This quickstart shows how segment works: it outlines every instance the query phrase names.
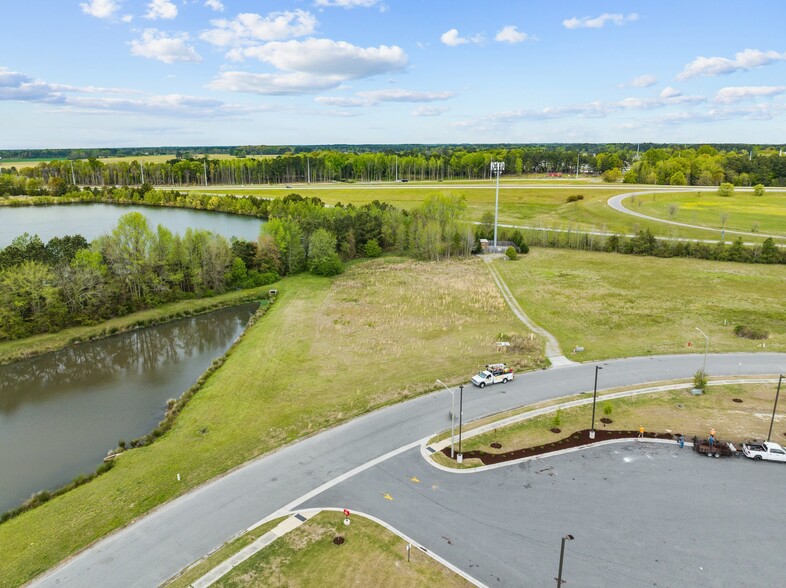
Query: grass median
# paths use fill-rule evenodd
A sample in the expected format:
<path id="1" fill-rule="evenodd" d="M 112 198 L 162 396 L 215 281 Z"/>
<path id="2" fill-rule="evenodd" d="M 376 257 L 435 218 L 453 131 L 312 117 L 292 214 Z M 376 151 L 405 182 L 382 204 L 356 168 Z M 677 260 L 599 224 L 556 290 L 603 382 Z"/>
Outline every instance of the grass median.
<path id="1" fill-rule="evenodd" d="M 689 383 L 681 389 L 613 399 L 598 398 L 595 426 L 598 440 L 602 440 L 604 430 L 638 431 L 642 425 L 647 433 L 662 433 L 683 434 L 689 442 L 693 436 L 707 437 L 714 428 L 718 439 L 737 442 L 742 440 L 767 438 L 776 386 L 771 383 L 757 384 L 727 384 L 708 387 L 704 395 L 691 395 Z M 552 444 L 554 452 L 560 449 L 559 441 L 579 431 L 590 429 L 592 408 L 591 404 L 564 409 L 529 419 L 462 440 L 462 452 L 480 451 L 499 454 L 519 449 Z M 786 442 L 786 424 L 779 418 L 773 431 L 773 441 Z M 455 468 L 455 462 L 438 453 L 433 457 L 437 462 Z M 462 468 L 470 468 L 482 465 L 479 459 L 465 459 Z M 552 432 L 553 427 L 559 429 L 559 433 Z"/>
<path id="2" fill-rule="evenodd" d="M 214 586 L 226 588 L 239 588 L 257 586 L 300 588 L 331 586 L 383 586 L 391 588 L 402 587 L 447 587 L 472 586 L 467 581 L 416 548 L 411 548 L 411 560 L 407 560 L 406 541 L 372 521 L 357 515 L 352 517 L 351 526 L 344 526 L 342 513 L 325 511 L 317 515 L 263 549 L 219 580 Z M 336 537 L 343 539 L 339 544 L 333 543 Z"/>
<path id="3" fill-rule="evenodd" d="M 332 280 L 304 274 L 280 281 L 278 301 L 265 316 L 247 331 L 242 340 L 181 413 L 171 430 L 151 445 L 125 452 L 111 471 L 86 484 L 0 526 L 0 586 L 17 586 L 110 532 L 163 503 L 255 457 L 301 437 L 373 409 L 435 389 L 436 377 L 450 384 L 464 381 L 477 367 L 500 358 L 496 345 L 498 334 L 522 333 L 522 326 L 509 311 L 479 259 L 424 263 L 396 258 L 351 264 L 344 275 Z M 538 348 L 505 357 L 521 369 L 542 365 L 542 350 Z"/>
<path id="4" fill-rule="evenodd" d="M 515 261 L 496 261 L 496 266 L 515 297 L 532 320 L 554 334 L 568 357 L 580 361 L 619 357 L 674 353 L 704 353 L 705 340 L 696 330 L 697 326 L 710 337 L 709 352 L 727 352 L 786 351 L 786 315 L 783 311 L 783 293 L 786 289 L 786 277 L 782 266 L 720 262 L 679 258 L 666 259 L 628 255 L 533 248 L 530 254 Z M 733 329 L 740 324 L 768 331 L 769 339 L 753 340 L 737 337 Z M 585 348 L 580 354 L 571 351 L 577 346 Z"/>

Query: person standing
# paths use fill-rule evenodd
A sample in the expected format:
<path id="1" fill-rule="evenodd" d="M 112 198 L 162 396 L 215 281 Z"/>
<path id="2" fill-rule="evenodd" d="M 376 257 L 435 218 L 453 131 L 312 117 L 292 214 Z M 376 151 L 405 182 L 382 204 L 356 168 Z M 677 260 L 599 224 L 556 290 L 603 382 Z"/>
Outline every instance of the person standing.
<path id="1" fill-rule="evenodd" d="M 639 433 L 638 438 L 643 438 L 645 430 L 643 424 L 639 429 Z"/>

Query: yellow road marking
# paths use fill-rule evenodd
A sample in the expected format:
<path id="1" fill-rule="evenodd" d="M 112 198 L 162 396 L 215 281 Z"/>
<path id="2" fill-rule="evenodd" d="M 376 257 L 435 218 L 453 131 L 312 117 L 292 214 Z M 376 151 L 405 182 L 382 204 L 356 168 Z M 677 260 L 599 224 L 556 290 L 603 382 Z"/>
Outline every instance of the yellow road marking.
<path id="1" fill-rule="evenodd" d="M 393 497 L 388 493 L 383 493 L 383 497 L 387 500 L 392 501 L 393 499 Z"/>
<path id="2" fill-rule="evenodd" d="M 413 476 L 409 479 L 413 482 L 416 483 L 420 483 L 420 481 L 417 477 Z"/>

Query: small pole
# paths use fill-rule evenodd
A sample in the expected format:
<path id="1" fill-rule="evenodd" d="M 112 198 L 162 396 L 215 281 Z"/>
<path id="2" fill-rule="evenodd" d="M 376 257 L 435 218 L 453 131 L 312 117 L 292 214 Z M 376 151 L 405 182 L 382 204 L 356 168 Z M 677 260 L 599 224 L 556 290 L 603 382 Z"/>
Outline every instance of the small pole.
<path id="1" fill-rule="evenodd" d="M 572 540 L 575 538 L 570 534 L 563 537 L 561 541 L 561 547 L 559 565 L 558 575 L 556 579 L 558 588 L 561 588 L 561 584 L 563 583 L 562 576 L 563 564 L 564 558 L 565 544 L 566 540 Z"/>
<path id="2" fill-rule="evenodd" d="M 776 395 L 771 422 L 767 439 L 767 442 L 770 442 L 774 421 L 775 415 L 776 413 L 779 394 L 783 377 L 783 373 L 779 377 L 778 385 Z"/>
<path id="3" fill-rule="evenodd" d="M 597 390 L 598 372 L 602 367 L 595 365 L 595 376 L 594 385 L 593 400 L 592 419 L 592 423 L 590 433 L 590 438 L 593 439 L 595 438 L 595 430 L 594 426 L 595 418 L 596 406 Z"/>
<path id="4" fill-rule="evenodd" d="M 460 385 L 460 399 L 459 422 L 459 433 L 458 450 L 458 454 L 462 456 L 462 433 L 463 411 L 463 385 Z"/>
<path id="5" fill-rule="evenodd" d="M 407 554 L 407 562 L 410 562 L 411 547 L 412 547 L 411 543 L 408 543 L 406 548 Z"/>

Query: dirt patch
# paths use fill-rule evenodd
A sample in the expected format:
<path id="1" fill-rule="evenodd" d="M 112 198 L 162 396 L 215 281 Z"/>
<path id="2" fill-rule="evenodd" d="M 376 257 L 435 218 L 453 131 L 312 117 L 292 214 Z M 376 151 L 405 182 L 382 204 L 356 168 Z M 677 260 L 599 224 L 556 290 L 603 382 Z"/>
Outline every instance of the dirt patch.
<path id="1" fill-rule="evenodd" d="M 555 427 L 550 429 L 551 432 L 557 434 L 561 433 L 561 429 Z"/>
<path id="2" fill-rule="evenodd" d="M 610 430 L 598 431 L 594 440 L 589 438 L 589 430 L 583 430 L 557 441 L 533 447 L 514 450 L 502 453 L 490 453 L 483 451 L 473 451 L 463 453 L 463 459 L 478 459 L 485 465 L 489 465 L 539 455 L 547 454 L 555 451 L 592 444 L 611 439 L 634 439 L 639 437 L 639 431 L 616 431 Z M 644 437 L 648 439 L 660 439 L 675 440 L 678 436 L 666 433 L 645 433 Z M 450 447 L 446 447 L 441 451 L 446 457 L 450 458 Z"/>
<path id="3" fill-rule="evenodd" d="M 736 403 L 742 403 L 743 401 L 742 399 L 738 398 L 733 398 L 732 401 Z"/>
<path id="4" fill-rule="evenodd" d="M 490 444 L 490 447 L 495 449 L 499 449 L 503 446 L 501 444 L 497 442 L 494 442 Z"/>
<path id="5" fill-rule="evenodd" d="M 341 545 L 345 542 L 345 538 L 342 536 L 335 536 L 333 540 L 333 544 L 337 545 Z"/>
<path id="6" fill-rule="evenodd" d="M 612 419 L 605 417 L 604 417 L 600 419 L 600 422 L 604 424 L 610 424 L 614 421 Z"/>

